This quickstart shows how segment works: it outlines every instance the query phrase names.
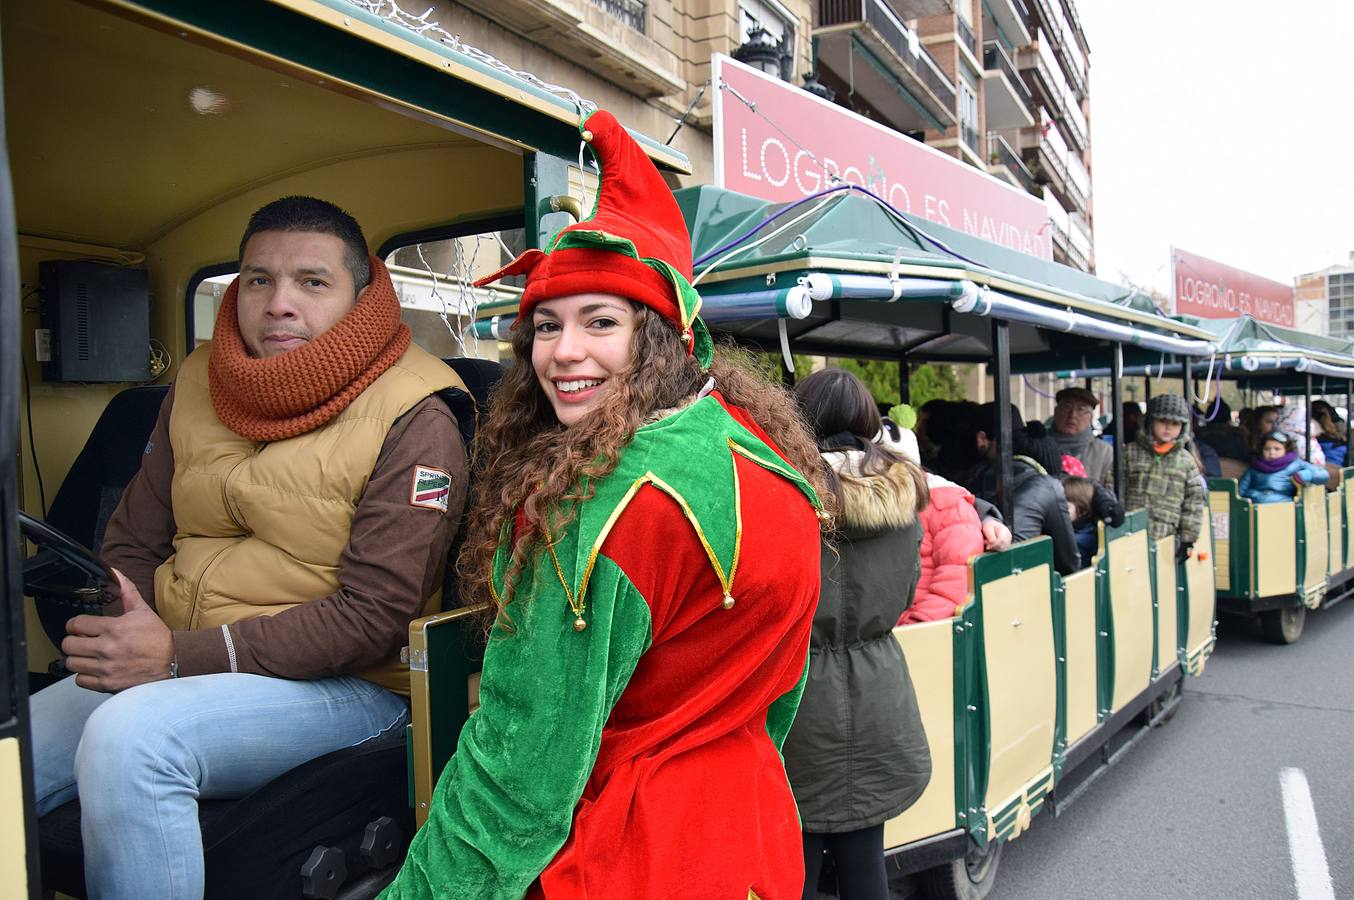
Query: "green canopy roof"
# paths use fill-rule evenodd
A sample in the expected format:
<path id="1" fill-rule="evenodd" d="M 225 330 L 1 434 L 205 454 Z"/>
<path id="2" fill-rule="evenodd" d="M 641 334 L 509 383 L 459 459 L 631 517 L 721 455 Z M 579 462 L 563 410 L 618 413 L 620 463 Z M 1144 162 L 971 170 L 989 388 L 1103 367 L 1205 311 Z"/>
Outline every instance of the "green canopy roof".
<path id="1" fill-rule="evenodd" d="M 779 205 L 704 185 L 676 192 L 691 231 L 697 280 L 711 327 L 755 344 L 776 345 L 781 321 L 794 348 L 824 354 L 959 360 L 990 360 L 991 326 L 982 316 L 1013 318 L 1004 312 L 973 303 L 973 294 L 998 298 L 1028 316 L 1011 329 L 1012 356 L 1052 353 L 1066 362 L 1110 340 L 1130 344 L 1148 336 L 1175 341 L 1180 352 L 1205 353 L 1213 332 L 1164 316 L 1145 295 L 1080 271 L 886 208 L 873 198 L 847 190 Z M 790 315 L 782 295 L 774 303 L 767 295 L 791 290 L 814 273 L 835 291 L 811 304 L 806 315 Z M 852 279 L 880 284 L 906 282 L 913 291 L 882 298 L 854 295 L 844 282 Z"/>

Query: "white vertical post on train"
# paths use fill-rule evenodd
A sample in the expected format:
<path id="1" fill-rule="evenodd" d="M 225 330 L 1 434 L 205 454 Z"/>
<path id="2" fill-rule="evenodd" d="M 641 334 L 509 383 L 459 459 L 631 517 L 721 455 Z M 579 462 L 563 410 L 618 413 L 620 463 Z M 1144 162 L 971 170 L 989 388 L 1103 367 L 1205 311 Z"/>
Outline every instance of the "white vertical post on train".
<path id="1" fill-rule="evenodd" d="M 1014 523 L 1011 491 L 1013 477 L 1013 436 L 1012 432 L 1010 386 L 1011 371 L 1010 362 L 1009 324 L 1006 320 L 994 318 L 992 322 L 992 350 L 995 363 L 994 379 L 994 394 L 998 448 L 997 471 L 997 504 L 1008 528 Z"/>
<path id="2" fill-rule="evenodd" d="M 1179 357 L 1183 394 L 1187 406 L 1191 413 L 1191 418 L 1182 432 L 1188 433 L 1193 441 L 1193 416 L 1194 402 L 1193 359 L 1189 357 Z M 1172 356 L 1172 364 L 1176 361 L 1177 357 Z"/>
<path id="3" fill-rule="evenodd" d="M 1110 387 L 1112 410 L 1114 486 L 1117 497 L 1122 502 L 1124 498 L 1124 461 L 1123 444 L 1124 438 L 1122 409 L 1123 355 L 1122 344 L 1113 342 L 1111 357 L 1111 383 Z M 1145 421 L 1142 427 L 1146 427 Z"/>
<path id="4" fill-rule="evenodd" d="M 1305 373 L 1303 414 L 1301 420 L 1309 424 L 1304 425 L 1307 433 L 1303 436 L 1304 454 L 1304 459 L 1310 463 L 1311 456 L 1312 432 L 1309 419 L 1311 406 L 1312 384 L 1312 376 L 1310 372 Z"/>

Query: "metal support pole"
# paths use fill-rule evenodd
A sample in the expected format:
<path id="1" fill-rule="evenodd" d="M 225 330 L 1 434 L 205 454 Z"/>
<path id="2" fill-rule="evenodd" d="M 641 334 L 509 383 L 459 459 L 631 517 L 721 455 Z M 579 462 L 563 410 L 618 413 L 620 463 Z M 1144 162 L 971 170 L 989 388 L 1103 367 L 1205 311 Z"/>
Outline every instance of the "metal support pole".
<path id="1" fill-rule="evenodd" d="M 910 365 L 907 356 L 905 355 L 898 361 L 900 400 L 901 403 L 910 403 Z"/>
<path id="2" fill-rule="evenodd" d="M 992 349 L 995 366 L 993 374 L 997 430 L 997 506 L 1009 528 L 1013 523 L 1013 506 L 1010 486 L 1013 480 L 1013 439 L 1011 423 L 1009 323 L 1004 320 L 994 319 L 992 325 Z"/>
<path id="3" fill-rule="evenodd" d="M 1309 416 L 1310 415 L 1312 386 L 1312 376 L 1309 372 L 1305 374 L 1304 393 L 1304 405 L 1302 418 L 1310 423 Z M 1304 459 L 1309 462 L 1311 458 L 1311 446 L 1313 439 L 1311 433 L 1311 429 L 1309 424 L 1307 428 L 1307 434 L 1303 435 L 1304 451 Z"/>
<path id="4" fill-rule="evenodd" d="M 1192 362 L 1187 359 L 1182 367 L 1182 386 L 1184 399 L 1189 407 L 1193 410 L 1194 404 L 1194 390 L 1192 370 Z"/>
<path id="5" fill-rule="evenodd" d="M 1113 464 L 1115 492 L 1121 502 L 1124 498 L 1124 462 L 1123 443 L 1124 439 L 1122 411 L 1123 362 L 1122 344 L 1112 344 L 1111 391 L 1111 401 L 1116 412 L 1112 419 L 1113 441 Z"/>
<path id="6" fill-rule="evenodd" d="M 1345 423 L 1347 448 L 1345 466 L 1354 465 L 1354 459 L 1350 459 L 1354 454 L 1350 452 L 1354 445 L 1354 428 L 1350 427 L 1351 418 L 1354 418 L 1354 386 L 1354 380 L 1346 380 L 1345 404 L 1346 408 Z"/>
<path id="7" fill-rule="evenodd" d="M 1144 376 L 1144 391 L 1146 400 L 1150 400 L 1152 395 L 1152 378 L 1150 374 Z"/>

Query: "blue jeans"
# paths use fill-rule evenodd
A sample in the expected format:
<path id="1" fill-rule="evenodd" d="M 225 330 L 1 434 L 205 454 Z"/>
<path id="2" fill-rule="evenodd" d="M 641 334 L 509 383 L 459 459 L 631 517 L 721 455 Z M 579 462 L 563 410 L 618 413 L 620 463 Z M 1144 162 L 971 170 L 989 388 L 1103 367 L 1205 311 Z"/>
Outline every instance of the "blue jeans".
<path id="1" fill-rule="evenodd" d="M 197 799 L 241 797 L 307 760 L 405 728 L 409 715 L 403 699 L 383 688 L 351 676 L 300 682 L 251 674 L 224 673 L 147 683 L 113 695 L 78 688 L 72 676 L 32 696 L 30 704 L 34 751 L 37 809 L 39 816 L 79 795 L 81 802 L 85 873 L 90 900 L 202 898 L 204 890 L 204 867 Z"/>

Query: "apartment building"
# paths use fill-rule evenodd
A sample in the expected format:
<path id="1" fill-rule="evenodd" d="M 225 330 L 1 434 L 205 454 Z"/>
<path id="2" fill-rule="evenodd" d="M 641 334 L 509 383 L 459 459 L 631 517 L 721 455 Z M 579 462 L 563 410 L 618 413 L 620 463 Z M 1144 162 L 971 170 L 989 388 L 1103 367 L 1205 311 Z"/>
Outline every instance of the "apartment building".
<path id="1" fill-rule="evenodd" d="M 1040 199 L 1047 209 L 1054 260 L 1089 271 L 1094 269 L 1088 104 L 1088 47 L 1072 0 L 422 0 L 432 8 L 425 18 L 513 68 L 570 88 L 614 112 L 631 127 L 670 143 L 693 162 L 692 183 L 710 182 L 713 175 L 711 56 L 725 53 L 929 145 Z M 393 8 L 388 0 L 355 5 Z"/>
<path id="2" fill-rule="evenodd" d="M 1354 340 L 1354 252 L 1350 252 L 1346 263 L 1334 265 L 1318 271 L 1298 276 L 1295 291 L 1296 327 L 1307 332 Z"/>

